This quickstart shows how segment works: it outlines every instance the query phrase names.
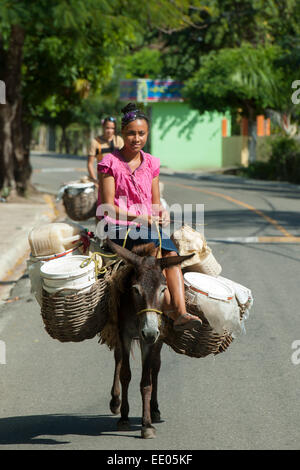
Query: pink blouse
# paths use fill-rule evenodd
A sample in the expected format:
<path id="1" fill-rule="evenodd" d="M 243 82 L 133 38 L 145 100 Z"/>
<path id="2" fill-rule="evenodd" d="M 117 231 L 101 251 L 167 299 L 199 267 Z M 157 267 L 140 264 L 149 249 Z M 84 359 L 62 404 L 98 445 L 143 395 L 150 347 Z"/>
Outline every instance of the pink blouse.
<path id="1" fill-rule="evenodd" d="M 128 164 L 117 149 L 112 153 L 106 154 L 97 166 L 98 172 L 108 174 L 114 177 L 115 183 L 115 197 L 114 201 L 115 205 L 128 212 L 138 215 L 148 215 L 152 214 L 152 182 L 153 178 L 159 175 L 160 167 L 160 160 L 149 154 L 141 151 L 142 163 L 133 173 Z M 133 224 L 129 221 L 117 221 L 107 217 L 106 218 L 109 222 L 124 225 Z M 102 219 L 100 206 L 101 202 L 99 190 L 98 197 L 97 217 Z"/>

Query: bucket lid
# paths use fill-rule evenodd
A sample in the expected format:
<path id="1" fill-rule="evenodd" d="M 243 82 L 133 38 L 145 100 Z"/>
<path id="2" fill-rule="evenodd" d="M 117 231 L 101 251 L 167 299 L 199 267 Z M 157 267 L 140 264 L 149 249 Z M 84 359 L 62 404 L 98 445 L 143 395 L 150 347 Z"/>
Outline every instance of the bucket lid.
<path id="1" fill-rule="evenodd" d="M 186 285 L 196 292 L 200 293 L 212 298 L 219 300 L 227 301 L 231 300 L 234 296 L 234 292 L 232 288 L 231 288 L 223 282 L 216 278 L 212 276 L 196 272 L 188 272 L 184 274 L 184 281 Z"/>
<path id="2" fill-rule="evenodd" d="M 76 255 L 69 257 L 65 257 L 49 261 L 42 266 L 40 270 L 41 275 L 43 278 L 54 279 L 65 279 L 77 277 L 80 277 L 96 269 L 93 261 L 84 267 L 80 267 L 83 262 L 90 258 L 86 256 Z"/>

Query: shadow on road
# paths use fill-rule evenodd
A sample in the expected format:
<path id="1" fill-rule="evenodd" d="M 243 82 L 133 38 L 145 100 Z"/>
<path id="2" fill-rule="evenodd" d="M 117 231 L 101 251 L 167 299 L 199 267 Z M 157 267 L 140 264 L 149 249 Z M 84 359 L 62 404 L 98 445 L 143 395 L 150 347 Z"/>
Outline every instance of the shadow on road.
<path id="1" fill-rule="evenodd" d="M 101 436 L 101 434 L 137 438 L 137 436 L 123 433 L 117 433 L 117 422 L 119 417 L 108 415 L 89 416 L 71 415 L 52 415 L 40 415 L 11 417 L 0 419 L 0 445 L 26 444 L 55 445 L 69 444 L 70 441 L 51 438 L 52 435 L 58 438 L 62 436 L 78 435 L 83 436 Z M 131 427 L 131 431 L 138 431 L 141 427 L 141 418 L 134 417 L 130 419 Z"/>

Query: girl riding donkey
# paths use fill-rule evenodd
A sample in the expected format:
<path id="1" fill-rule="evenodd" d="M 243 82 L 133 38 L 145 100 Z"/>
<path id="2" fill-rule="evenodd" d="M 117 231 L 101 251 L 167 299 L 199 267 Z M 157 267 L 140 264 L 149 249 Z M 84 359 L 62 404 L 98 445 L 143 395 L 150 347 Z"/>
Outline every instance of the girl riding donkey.
<path id="1" fill-rule="evenodd" d="M 121 149 L 105 155 L 98 165 L 99 179 L 99 203 L 97 215 L 102 220 L 110 248 L 123 258 L 133 270 L 127 279 L 129 289 L 120 289 L 118 315 L 120 342 L 115 347 L 115 367 L 114 380 L 111 392 L 110 410 L 115 414 L 122 413 L 118 425 L 119 430 L 130 429 L 129 416 L 128 389 L 131 378 L 129 359 L 132 340 L 138 336 L 140 337 L 142 357 L 142 376 L 140 384 L 143 405 L 142 426 L 141 434 L 143 438 L 154 438 L 157 432 L 151 423 L 160 422 L 160 414 L 157 398 L 157 380 L 160 367 L 160 352 L 162 345 L 160 334 L 160 314 L 163 313 L 173 319 L 173 327 L 177 330 L 187 330 L 201 325 L 201 319 L 186 312 L 183 277 L 180 264 L 186 257 L 180 257 L 174 244 L 162 231 L 160 225 L 169 225 L 169 215 L 160 204 L 159 177 L 159 160 L 142 150 L 147 141 L 149 126 L 147 116 L 130 103 L 123 109 L 122 130 L 124 145 Z M 152 255 L 157 255 L 159 246 L 162 259 L 157 259 Z M 120 401 L 120 381 L 122 386 L 122 396 Z M 151 251 L 156 247 L 156 254 Z"/>
<path id="2" fill-rule="evenodd" d="M 134 246 L 153 242 L 157 248 L 161 246 L 161 257 L 170 257 L 179 255 L 177 249 L 169 237 L 160 228 L 169 224 L 169 215 L 160 202 L 159 179 L 160 160 L 142 150 L 147 141 L 149 130 L 149 122 L 147 116 L 133 104 L 129 103 L 122 111 L 124 115 L 122 119 L 122 134 L 125 145 L 119 150 L 106 154 L 98 164 L 99 182 L 99 193 L 97 215 L 99 219 L 104 219 L 107 224 L 104 229 L 109 239 L 119 245 L 123 245 L 126 238 L 126 248 L 131 250 Z M 164 270 L 168 289 L 165 289 L 162 309 L 164 313 L 174 320 L 174 329 L 179 330 L 191 329 L 198 326 L 202 322 L 199 318 L 186 312 L 184 289 L 184 281 L 180 265 L 176 265 Z"/>

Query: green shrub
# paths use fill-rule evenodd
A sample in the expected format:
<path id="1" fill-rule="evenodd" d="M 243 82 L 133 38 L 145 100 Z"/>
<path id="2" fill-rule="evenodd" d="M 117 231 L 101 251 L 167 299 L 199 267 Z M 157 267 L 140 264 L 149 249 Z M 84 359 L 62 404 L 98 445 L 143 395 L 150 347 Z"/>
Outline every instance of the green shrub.
<path id="1" fill-rule="evenodd" d="M 251 178 L 261 179 L 266 180 L 274 179 L 274 169 L 270 162 L 267 162 L 257 161 L 250 164 L 249 165 L 247 169 L 247 176 Z"/>
<path id="2" fill-rule="evenodd" d="M 272 180 L 276 179 L 275 174 L 274 165 L 269 162 L 257 161 L 256 162 L 250 163 L 247 167 L 239 168 L 238 172 L 236 174 L 244 177 L 256 179 L 267 180 Z"/>
<path id="3" fill-rule="evenodd" d="M 249 166 L 238 170 L 238 174 L 250 178 L 268 180 L 286 181 L 291 183 L 300 184 L 300 142 L 292 138 L 289 138 L 285 136 L 281 136 L 272 140 L 271 145 L 271 156 L 267 162 L 261 161 L 256 161 L 249 164 Z"/>
<path id="4" fill-rule="evenodd" d="M 272 141 L 271 145 L 272 149 L 271 156 L 269 162 L 272 168 L 274 168 L 275 174 L 276 179 L 283 181 L 288 181 L 294 183 L 300 183 L 300 143 L 293 138 L 283 137 L 278 137 Z"/>

